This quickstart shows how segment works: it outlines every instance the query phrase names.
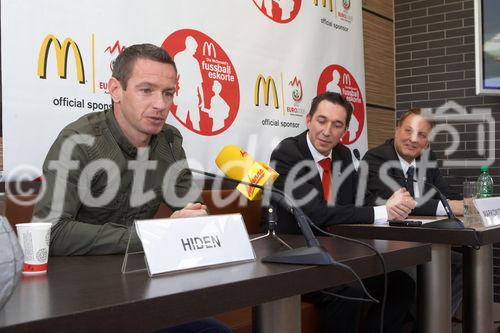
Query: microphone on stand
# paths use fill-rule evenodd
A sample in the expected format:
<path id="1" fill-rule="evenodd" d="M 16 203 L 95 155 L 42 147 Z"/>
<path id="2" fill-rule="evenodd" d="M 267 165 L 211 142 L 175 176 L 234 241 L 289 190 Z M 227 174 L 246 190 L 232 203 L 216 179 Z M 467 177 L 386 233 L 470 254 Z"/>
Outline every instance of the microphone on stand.
<path id="1" fill-rule="evenodd" d="M 353 154 L 358 161 L 360 161 L 361 158 L 359 150 L 356 148 L 354 149 L 353 150 Z"/>
<path id="2" fill-rule="evenodd" d="M 273 262 L 278 263 L 328 265 L 335 262 L 331 256 L 319 243 L 309 226 L 310 221 L 306 215 L 289 200 L 283 192 L 268 186 L 264 186 L 266 183 L 273 182 L 279 175 L 276 171 L 263 162 L 256 162 L 242 149 L 236 146 L 226 146 L 221 151 L 217 157 L 216 162 L 218 166 L 225 175 L 234 175 L 240 178 L 238 179 L 226 176 L 219 176 L 215 174 L 195 169 L 187 168 L 190 172 L 200 174 L 213 179 L 222 179 L 238 185 L 238 190 L 250 200 L 254 200 L 260 196 L 264 190 L 268 190 L 271 195 L 271 200 L 275 202 L 292 213 L 295 217 L 306 241 L 307 247 L 293 249 L 285 242 L 277 236 L 274 229 L 277 224 L 275 210 L 272 205 L 268 208 L 269 220 L 269 228 L 267 234 L 253 239 L 252 241 L 269 236 L 273 237 L 289 249 L 263 258 L 262 262 Z M 166 134 L 166 140 L 169 146 L 173 159 L 175 160 L 173 148 L 174 135 L 172 129 L 167 129 Z M 258 185 L 245 180 L 257 178 L 249 175 L 264 175 L 257 179 Z M 256 193 L 248 189 L 258 189 L 260 193 Z M 235 163 L 233 162 L 242 162 L 246 169 L 242 167 L 242 163 Z M 231 159 L 231 154 L 236 159 Z M 225 163 L 229 163 L 227 168 Z"/>
<path id="3" fill-rule="evenodd" d="M 353 158 L 353 164 L 356 170 L 356 172 L 359 168 L 359 166 L 361 158 L 359 150 L 356 148 L 352 151 L 355 158 L 354 160 Z"/>
<path id="4" fill-rule="evenodd" d="M 262 186 L 274 182 L 279 175 L 276 171 L 263 162 L 257 162 L 244 150 L 240 147 L 233 145 L 227 145 L 220 151 L 215 160 L 217 166 L 223 172 L 225 176 L 238 181 L 236 189 L 251 201 L 261 199 L 262 195 Z M 272 237 L 291 250 L 293 248 L 277 235 L 275 230 L 277 225 L 276 216 L 276 210 L 273 203 L 269 202 L 267 209 L 267 233 L 261 236 L 252 239 L 252 241 L 263 238 Z M 260 186 L 248 185 L 245 183 L 255 184 Z"/>
<path id="5" fill-rule="evenodd" d="M 440 197 L 440 201 L 443 205 L 448 217 L 447 219 L 443 219 L 423 224 L 422 227 L 427 228 L 453 229 L 463 229 L 464 225 L 462 221 L 456 217 L 451 208 L 446 197 L 443 194 L 435 185 L 429 182 L 425 181 L 423 182 L 430 186 L 438 193 Z M 413 179 L 412 182 L 419 182 Z"/>
<path id="6" fill-rule="evenodd" d="M 327 265 L 332 264 L 335 262 L 328 252 L 322 247 L 310 228 L 310 220 L 302 211 L 302 210 L 294 205 L 292 200 L 287 197 L 283 192 L 274 188 L 267 186 L 255 184 L 225 176 L 219 176 L 215 174 L 195 169 L 189 169 L 191 172 L 203 175 L 215 179 L 220 179 L 228 181 L 235 184 L 252 187 L 271 194 L 271 200 L 290 212 L 295 216 L 306 242 L 307 246 L 294 249 L 289 249 L 266 257 L 261 260 L 264 262 L 272 262 L 277 263 Z"/>
<path id="7" fill-rule="evenodd" d="M 170 149 L 170 153 L 171 153 L 174 160 L 175 160 L 174 152 L 173 149 L 174 133 L 172 129 L 168 128 L 167 130 L 166 128 L 166 133 L 165 135 L 167 144 L 168 144 Z"/>
<path id="8" fill-rule="evenodd" d="M 243 149 L 235 145 L 227 145 L 220 151 L 215 160 L 215 162 L 219 169 L 228 177 L 234 179 L 243 181 L 242 183 L 238 184 L 237 189 L 246 197 L 250 200 L 257 200 L 261 198 L 262 192 L 260 188 L 246 185 L 243 182 L 260 185 L 270 184 L 274 182 L 280 175 L 266 163 L 256 161 Z"/>
<path id="9" fill-rule="evenodd" d="M 438 194 L 440 198 L 440 202 L 441 202 L 447 214 L 448 218 L 426 223 L 421 225 L 422 228 L 452 229 L 463 229 L 464 225 L 462 221 L 456 217 L 451 208 L 446 197 L 444 195 L 435 185 L 426 181 L 422 181 L 427 185 L 433 188 Z M 391 177 L 407 181 L 407 178 L 394 175 L 391 175 Z M 419 182 L 414 179 L 411 179 L 412 182 L 417 183 Z"/>
<path id="10" fill-rule="evenodd" d="M 256 161 L 241 147 L 234 145 L 226 145 L 219 153 L 215 161 L 219 169 L 223 172 L 225 176 L 240 181 L 237 189 L 246 197 L 251 200 L 260 199 L 262 195 L 263 186 L 272 184 L 279 176 L 277 172 L 265 163 Z M 283 208 L 291 213 L 299 223 L 301 230 L 303 224 L 308 225 L 302 231 L 308 246 L 319 246 L 318 242 L 311 230 L 308 224 L 309 220 L 305 214 L 299 209 L 295 210 L 295 206 L 286 196 L 284 192 L 270 188 L 271 198 L 268 209 L 268 233 L 260 237 L 261 238 L 272 236 L 290 249 L 290 246 L 277 236 L 274 228 L 277 224 L 275 220 L 275 208 L 272 203 L 276 203 Z"/>

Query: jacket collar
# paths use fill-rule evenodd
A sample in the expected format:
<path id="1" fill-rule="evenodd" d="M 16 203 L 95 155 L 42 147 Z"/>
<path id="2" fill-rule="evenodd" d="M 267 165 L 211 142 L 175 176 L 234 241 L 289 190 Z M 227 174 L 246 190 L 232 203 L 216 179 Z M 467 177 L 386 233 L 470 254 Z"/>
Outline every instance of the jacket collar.
<path id="1" fill-rule="evenodd" d="M 111 133 L 117 143 L 123 152 L 124 152 L 128 155 L 134 159 L 137 155 L 137 147 L 136 147 L 130 143 L 124 134 L 117 121 L 115 117 L 113 109 L 112 108 L 105 111 L 106 122 Z M 149 146 L 151 150 L 150 152 L 157 146 L 158 142 L 158 135 L 153 135 L 151 138 L 150 144 Z M 161 133 L 165 130 L 163 126 Z"/>

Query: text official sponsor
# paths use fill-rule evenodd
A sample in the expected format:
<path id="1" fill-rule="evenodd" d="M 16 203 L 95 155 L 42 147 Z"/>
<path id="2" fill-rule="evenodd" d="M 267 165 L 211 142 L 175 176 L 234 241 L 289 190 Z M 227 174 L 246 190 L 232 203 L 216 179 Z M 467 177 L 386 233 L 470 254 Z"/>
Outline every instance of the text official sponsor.
<path id="1" fill-rule="evenodd" d="M 70 98 L 63 96 L 58 97 L 60 98 L 54 98 L 52 102 L 54 106 L 59 106 L 73 108 L 85 108 L 85 104 L 88 110 L 95 111 L 101 111 L 111 109 L 112 105 L 111 103 L 104 103 L 100 102 L 90 101 L 85 102 L 85 99 Z"/>

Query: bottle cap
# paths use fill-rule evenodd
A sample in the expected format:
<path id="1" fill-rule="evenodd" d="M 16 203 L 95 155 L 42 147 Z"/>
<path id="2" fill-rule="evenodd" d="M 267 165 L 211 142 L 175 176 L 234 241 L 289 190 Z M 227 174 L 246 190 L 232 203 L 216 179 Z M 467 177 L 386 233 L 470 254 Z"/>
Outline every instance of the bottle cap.
<path id="1" fill-rule="evenodd" d="M 480 169 L 481 172 L 488 172 L 489 171 L 489 167 L 487 166 L 481 166 Z"/>

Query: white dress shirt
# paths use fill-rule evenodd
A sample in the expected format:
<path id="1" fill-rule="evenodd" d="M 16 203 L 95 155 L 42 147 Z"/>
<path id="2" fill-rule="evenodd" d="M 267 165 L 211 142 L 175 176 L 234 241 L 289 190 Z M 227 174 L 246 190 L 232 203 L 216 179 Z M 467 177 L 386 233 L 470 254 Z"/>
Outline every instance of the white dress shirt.
<path id="1" fill-rule="evenodd" d="M 308 133 L 306 137 L 307 144 L 319 173 L 322 180 L 323 174 L 323 169 L 319 163 L 322 159 L 328 158 L 332 159 L 332 151 L 326 156 L 318 152 L 311 142 Z M 388 217 L 387 211 L 385 205 L 380 206 L 373 206 L 374 212 L 374 224 L 386 224 Z"/>
<path id="2" fill-rule="evenodd" d="M 410 166 L 413 166 L 415 171 L 413 177 L 415 178 L 412 180 L 418 180 L 417 173 L 418 171 L 416 165 L 416 161 L 414 160 L 410 163 L 408 163 L 405 159 L 401 157 L 397 151 L 396 152 L 398 157 L 405 177 L 407 176 L 407 172 Z M 437 207 L 435 215 L 439 216 L 440 215 L 447 215 L 443 205 L 440 200 Z M 419 184 L 418 182 L 413 182 L 413 186 L 415 198 L 419 198 L 421 193 L 420 189 Z"/>

